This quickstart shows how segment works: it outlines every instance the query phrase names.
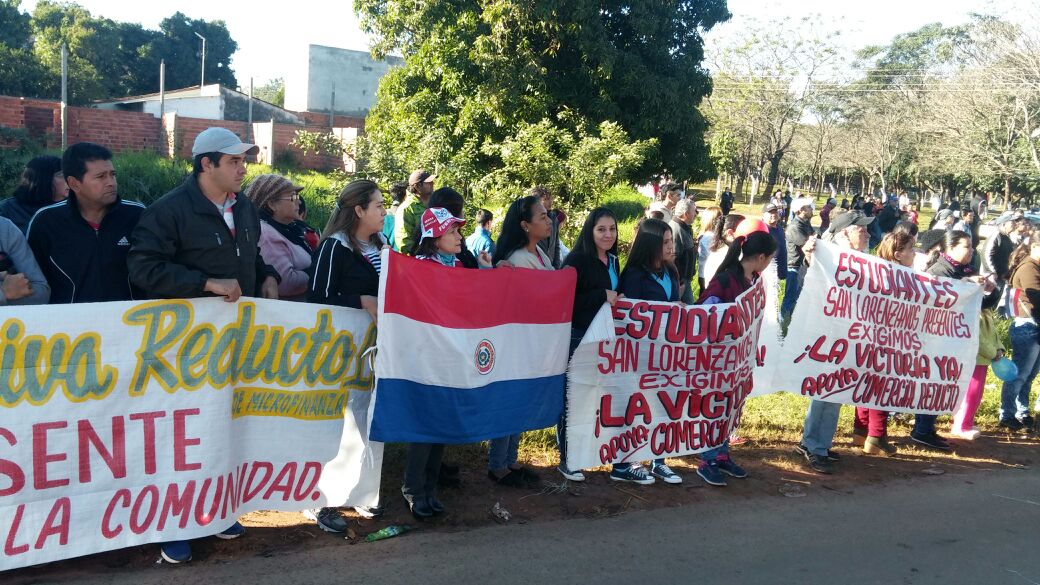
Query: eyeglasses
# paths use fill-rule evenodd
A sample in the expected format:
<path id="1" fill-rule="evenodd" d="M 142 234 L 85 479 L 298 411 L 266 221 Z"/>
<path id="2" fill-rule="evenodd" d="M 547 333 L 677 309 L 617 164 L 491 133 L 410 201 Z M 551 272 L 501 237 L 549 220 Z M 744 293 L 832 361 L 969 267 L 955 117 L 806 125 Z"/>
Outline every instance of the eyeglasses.
<path id="1" fill-rule="evenodd" d="M 280 198 L 275 199 L 275 201 L 299 201 L 300 199 L 298 195 L 292 195 L 292 196 Z"/>

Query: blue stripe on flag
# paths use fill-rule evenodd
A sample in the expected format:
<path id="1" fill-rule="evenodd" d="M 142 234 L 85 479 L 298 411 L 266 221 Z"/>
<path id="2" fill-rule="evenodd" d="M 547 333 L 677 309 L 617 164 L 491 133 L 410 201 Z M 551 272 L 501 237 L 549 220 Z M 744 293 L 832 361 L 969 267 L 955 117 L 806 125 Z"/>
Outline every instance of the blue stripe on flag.
<path id="1" fill-rule="evenodd" d="M 565 374 L 547 377 L 495 382 L 476 389 L 462 389 L 430 385 L 399 379 L 378 379 L 373 417 L 369 438 L 373 441 L 462 444 L 503 437 L 526 431 L 554 426 L 563 412 Z"/>

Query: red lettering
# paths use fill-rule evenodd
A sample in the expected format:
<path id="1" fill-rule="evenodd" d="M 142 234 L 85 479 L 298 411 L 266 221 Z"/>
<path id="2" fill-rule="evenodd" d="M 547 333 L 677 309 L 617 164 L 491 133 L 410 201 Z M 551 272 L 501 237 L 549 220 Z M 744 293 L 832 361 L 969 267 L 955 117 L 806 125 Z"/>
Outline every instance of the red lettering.
<path id="1" fill-rule="evenodd" d="M 187 409 L 177 410 L 173 412 L 174 422 L 174 471 L 188 471 L 201 469 L 201 463 L 188 463 L 186 460 L 186 453 L 187 447 L 201 445 L 201 439 L 197 438 L 188 438 L 186 435 L 186 417 L 191 416 L 199 415 L 200 409 L 197 408 L 193 409 Z"/>
<path id="2" fill-rule="evenodd" d="M 143 422 L 145 474 L 151 475 L 156 473 L 155 427 L 155 419 L 165 417 L 166 413 L 163 411 L 153 411 L 155 412 L 136 413 L 129 415 L 130 420 L 139 420 Z"/>
<path id="3" fill-rule="evenodd" d="M 40 490 L 69 485 L 71 481 L 67 478 L 51 480 L 47 479 L 47 464 L 54 462 L 66 461 L 67 453 L 53 454 L 47 454 L 47 431 L 54 429 L 59 429 L 67 427 L 67 422 L 63 421 L 39 423 L 33 425 L 33 480 L 34 489 Z"/>
<path id="4" fill-rule="evenodd" d="M 111 528 L 111 521 L 117 500 L 123 500 L 122 508 L 126 508 L 130 505 L 131 495 L 128 489 L 123 488 L 116 491 L 107 506 L 103 517 L 101 531 L 103 536 L 107 539 L 112 539 L 118 536 L 121 532 L 123 528 L 121 524 L 117 524 L 115 528 Z"/>
<path id="5" fill-rule="evenodd" d="M 88 420 L 79 420 L 77 424 L 79 453 L 79 482 L 85 484 L 91 481 L 90 445 L 92 445 L 111 471 L 114 478 L 122 478 L 126 476 L 125 433 L 125 424 L 122 416 L 112 417 L 112 451 L 107 450 L 102 441 Z"/>
<path id="6" fill-rule="evenodd" d="M 19 465 L 12 461 L 0 458 L 0 473 L 9 477 L 12 484 L 6 488 L 0 490 L 0 497 L 11 495 L 20 491 L 25 486 L 25 478 L 24 473 Z M 0 426 L 0 436 L 9 443 L 12 447 L 17 445 L 17 438 L 7 429 Z"/>
<path id="7" fill-rule="evenodd" d="M 53 535 L 59 535 L 59 544 L 63 546 L 67 545 L 68 541 L 71 503 L 69 497 L 63 497 L 56 500 L 47 518 L 34 546 L 35 549 L 39 550 L 43 548 L 48 538 Z"/>

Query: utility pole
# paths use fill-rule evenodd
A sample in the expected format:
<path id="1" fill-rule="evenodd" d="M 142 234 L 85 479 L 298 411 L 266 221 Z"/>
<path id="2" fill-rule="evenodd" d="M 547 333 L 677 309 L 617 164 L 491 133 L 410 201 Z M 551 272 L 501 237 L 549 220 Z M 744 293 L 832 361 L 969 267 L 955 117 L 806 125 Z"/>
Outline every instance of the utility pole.
<path id="1" fill-rule="evenodd" d="M 159 91 L 160 101 L 160 113 L 159 117 L 161 121 L 164 118 L 165 110 L 165 61 L 163 58 L 160 63 Z"/>
<path id="2" fill-rule="evenodd" d="M 205 67 L 206 45 L 206 38 L 197 32 L 194 32 L 195 36 L 196 36 L 202 40 L 201 79 L 200 84 L 200 88 L 205 85 Z"/>
<path id="3" fill-rule="evenodd" d="M 61 142 L 63 151 L 67 148 L 68 136 L 67 108 L 68 100 L 68 51 L 67 44 L 63 43 L 61 49 L 61 108 L 60 112 L 61 122 Z"/>

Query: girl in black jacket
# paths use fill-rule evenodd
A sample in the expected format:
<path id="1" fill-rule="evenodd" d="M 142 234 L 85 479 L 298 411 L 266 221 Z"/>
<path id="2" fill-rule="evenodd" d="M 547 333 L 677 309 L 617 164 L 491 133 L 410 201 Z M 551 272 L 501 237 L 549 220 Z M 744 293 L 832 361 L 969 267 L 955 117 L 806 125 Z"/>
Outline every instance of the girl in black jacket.
<path id="1" fill-rule="evenodd" d="M 679 300 L 679 275 L 672 263 L 675 254 L 672 230 L 665 222 L 654 219 L 647 219 L 642 221 L 637 231 L 627 263 L 621 274 L 618 292 L 628 298 L 651 301 L 675 302 Z M 657 477 L 669 484 L 679 484 L 683 479 L 668 467 L 662 457 L 653 461 L 649 473 L 644 467 L 627 463 L 614 465 L 610 474 L 611 479 L 618 481 L 628 481 L 643 485 L 652 484 Z"/>
<path id="2" fill-rule="evenodd" d="M 570 354 L 573 354 L 590 324 L 605 302 L 613 306 L 618 298 L 619 266 L 617 255 L 617 220 L 608 208 L 600 207 L 593 210 L 586 219 L 574 247 L 564 260 L 563 267 L 572 266 L 577 272 L 570 347 Z M 566 463 L 566 409 L 557 426 L 557 438 L 560 455 L 559 471 L 567 479 L 574 481 L 584 481 L 585 475 L 579 470 L 571 470 Z"/>
<path id="3" fill-rule="evenodd" d="M 386 244 L 381 233 L 386 212 L 381 191 L 373 181 L 357 180 L 345 186 L 337 201 L 336 208 L 324 230 L 325 237 L 318 247 L 308 293 L 308 302 L 364 309 L 376 320 L 381 248 Z"/>
<path id="4" fill-rule="evenodd" d="M 382 234 L 386 212 L 381 191 L 373 181 L 356 180 L 344 187 L 337 200 L 336 207 L 324 230 L 325 238 L 320 242 L 313 264 L 314 268 L 308 288 L 308 302 L 364 309 L 376 320 L 379 277 L 381 266 L 380 253 L 386 242 Z M 322 508 L 304 511 L 306 516 L 317 521 L 319 528 L 329 532 L 343 533 L 347 528 L 346 521 L 335 508 Z M 363 517 L 371 518 L 382 514 L 380 507 L 359 507 L 354 508 Z"/>

